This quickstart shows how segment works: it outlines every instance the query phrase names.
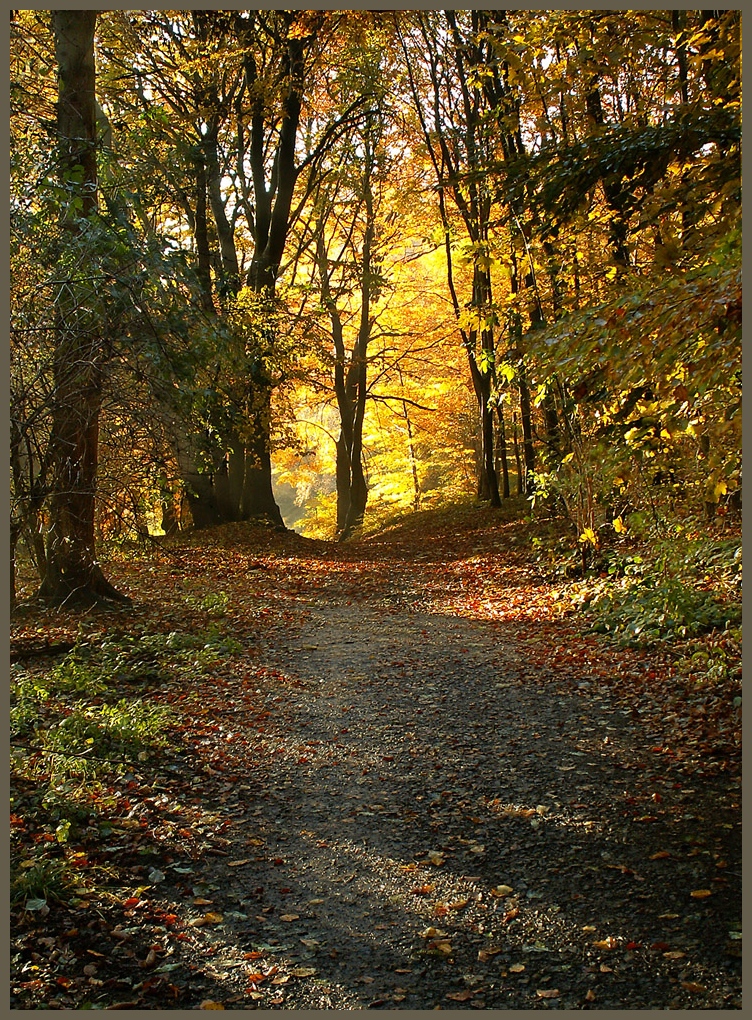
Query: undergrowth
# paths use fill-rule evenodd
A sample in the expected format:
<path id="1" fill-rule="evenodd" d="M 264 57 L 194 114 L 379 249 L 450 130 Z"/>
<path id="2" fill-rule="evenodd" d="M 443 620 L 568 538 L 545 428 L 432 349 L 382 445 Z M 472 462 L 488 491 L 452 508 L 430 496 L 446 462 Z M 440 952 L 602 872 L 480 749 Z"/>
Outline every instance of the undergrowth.
<path id="1" fill-rule="evenodd" d="M 150 703 L 147 692 L 173 679 L 188 686 L 192 678 L 207 671 L 219 660 L 240 651 L 242 646 L 213 623 L 206 630 L 192 633 L 178 631 L 112 635 L 95 643 L 80 636 L 74 648 L 52 667 L 12 665 L 10 679 L 11 785 L 11 811 L 33 812 L 41 838 L 29 847 L 12 841 L 12 902 L 25 910 L 47 912 L 50 903 L 67 901 L 81 892 L 82 878 L 76 869 L 72 844 L 84 832 L 96 828 L 112 807 L 108 791 L 119 777 L 157 762 L 167 750 L 177 752 L 170 739 L 174 716 L 168 708 Z M 202 606 L 210 617 L 223 615 L 228 599 L 220 593 Z"/>

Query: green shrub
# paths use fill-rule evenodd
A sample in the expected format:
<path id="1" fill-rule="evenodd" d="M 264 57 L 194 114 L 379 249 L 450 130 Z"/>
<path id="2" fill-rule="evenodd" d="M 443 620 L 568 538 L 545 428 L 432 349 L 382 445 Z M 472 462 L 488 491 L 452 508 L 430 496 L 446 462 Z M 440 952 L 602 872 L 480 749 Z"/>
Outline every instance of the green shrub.
<path id="1" fill-rule="evenodd" d="M 636 581 L 627 578 L 617 585 L 602 586 L 589 605 L 593 620 L 591 629 L 596 632 L 610 633 L 623 644 L 633 646 L 650 645 L 662 640 L 687 639 L 717 629 L 723 629 L 740 619 L 738 606 L 721 601 L 710 592 L 696 589 L 683 578 L 675 577 L 657 578 L 649 575 Z"/>
<path id="2" fill-rule="evenodd" d="M 44 742 L 46 749 L 51 752 L 51 773 L 58 779 L 61 775 L 82 774 L 93 775 L 107 766 L 107 760 L 126 760 L 145 756 L 150 748 L 167 743 L 163 735 L 171 717 L 169 710 L 158 706 L 147 706 L 140 700 L 120 699 L 115 705 L 90 706 L 79 702 L 69 714 L 44 732 Z"/>

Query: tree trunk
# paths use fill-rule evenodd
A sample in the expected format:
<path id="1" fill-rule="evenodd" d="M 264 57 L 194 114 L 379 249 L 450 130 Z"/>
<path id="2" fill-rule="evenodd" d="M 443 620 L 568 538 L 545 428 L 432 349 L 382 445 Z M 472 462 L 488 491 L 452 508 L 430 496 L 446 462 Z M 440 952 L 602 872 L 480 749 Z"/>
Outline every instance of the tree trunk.
<path id="1" fill-rule="evenodd" d="M 499 400 L 497 407 L 498 428 L 497 433 L 498 452 L 502 477 L 502 497 L 507 500 L 510 496 L 508 456 L 505 424 L 503 410 L 503 405 Z"/>
<path id="2" fill-rule="evenodd" d="M 80 297 L 72 280 L 70 286 L 62 289 L 56 312 L 58 336 L 53 367 L 55 390 L 49 451 L 52 481 L 45 575 L 38 595 L 56 602 L 91 604 L 103 599 L 129 602 L 106 579 L 96 560 L 94 523 L 98 454 L 99 421 L 102 399 L 104 353 L 99 339 L 81 321 Z M 52 11 L 52 22 L 58 71 L 58 108 L 57 121 L 61 185 L 66 192 L 61 213 L 62 225 L 73 243 L 79 242 L 80 219 L 95 214 L 97 206 L 95 69 L 94 50 L 95 11 Z M 72 183 L 79 174 L 81 183 Z"/>

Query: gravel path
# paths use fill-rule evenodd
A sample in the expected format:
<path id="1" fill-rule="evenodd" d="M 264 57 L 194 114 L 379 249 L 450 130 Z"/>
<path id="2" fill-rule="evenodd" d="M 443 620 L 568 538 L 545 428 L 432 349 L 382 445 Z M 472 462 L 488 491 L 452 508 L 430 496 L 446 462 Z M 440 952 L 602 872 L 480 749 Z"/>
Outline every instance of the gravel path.
<path id="1" fill-rule="evenodd" d="M 215 978 L 225 992 L 241 959 L 279 968 L 275 979 L 264 978 L 255 997 L 258 1008 L 301 1009 L 537 1009 L 740 1009 L 740 843 L 737 784 L 730 774 L 699 777 L 657 756 L 639 720 L 588 678 L 525 669 L 525 649 L 504 625 L 420 611 L 419 586 L 405 574 L 387 595 L 315 595 L 300 624 L 277 628 L 261 657 L 255 694 L 270 714 L 250 739 L 247 772 L 228 794 L 226 808 L 234 817 L 223 856 L 213 860 L 204 885 L 225 917 L 224 941 L 213 946 Z"/>

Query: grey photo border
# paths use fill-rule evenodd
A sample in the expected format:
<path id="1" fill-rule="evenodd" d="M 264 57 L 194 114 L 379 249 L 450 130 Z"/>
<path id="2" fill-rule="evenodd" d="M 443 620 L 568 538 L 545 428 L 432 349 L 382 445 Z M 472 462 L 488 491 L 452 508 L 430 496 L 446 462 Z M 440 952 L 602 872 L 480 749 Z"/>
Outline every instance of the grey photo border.
<path id="1" fill-rule="evenodd" d="M 223 9 L 293 9 L 342 10 L 366 9 L 371 10 L 411 10 L 452 9 L 465 10 L 464 5 L 449 3 L 390 3 L 378 2 L 362 3 L 355 0 L 349 3 L 309 3 L 267 4 L 255 7 L 230 2 L 223 5 Z M 551 3 L 529 3 L 509 10 L 539 10 L 543 9 L 586 10 L 591 8 L 559 1 Z M 597 9 L 609 10 L 656 9 L 656 5 L 643 2 L 625 4 L 604 0 Z M 4 275 L 0 289 L 0 301 L 7 311 L 9 307 L 10 279 Z M 3 930 L 1 944 L 10 970 L 10 941 L 7 925 Z M 9 398 L 9 375 L 0 370 L 0 383 L 6 403 Z M 7 569 L 9 522 L 5 517 L 2 526 L 5 538 L 3 553 Z M 6 266 L 9 262 L 9 228 L 3 232 L 2 243 Z M 4 20 L 1 28 L 6 54 L 9 50 L 9 20 Z M 10 614 L 9 591 L 3 589 L 0 599 L 9 620 Z M 730 1010 L 680 1010 L 684 1012 L 701 1012 L 705 1015 L 722 1015 L 735 1012 Z M 1 851 L 7 876 L 9 873 L 9 846 L 6 840 Z M 67 5 L 71 9 L 92 9 L 90 4 L 73 1 Z M 9 708 L 9 688 L 5 682 L 2 696 L 7 715 Z M 5 347 L 2 354 L 2 364 L 9 372 L 9 348 Z M 409 1018 L 430 1010 L 397 1010 Z M 1 740 L 4 751 L 9 750 L 9 734 L 5 728 Z M 31 10 L 49 10 L 48 6 L 32 3 L 23 8 Z M 671 3 L 660 9 L 688 9 L 686 5 Z M 748 890 L 744 897 L 744 915 L 748 914 L 747 907 L 752 895 Z M 9 85 L 5 87 L 4 98 L 5 109 L 9 110 Z M 173 1015 L 179 1013 L 185 1014 L 191 1010 L 155 1010 Z M 192 3 L 179 9 L 206 9 L 203 5 Z M 748 798 L 743 796 L 743 819 L 747 818 Z M 486 9 L 504 9 L 506 5 L 488 4 Z M 524 1011 L 488 1010 L 505 1015 Z M 319 1010 L 292 1010 L 310 1016 Z M 463 1010 L 445 1010 L 453 1016 L 462 1016 Z M 4 436 L 9 434 L 9 423 L 7 419 L 3 422 Z M 603 1010 L 610 1015 L 617 1016 L 623 1010 Z M 170 9 L 172 5 L 154 5 L 153 9 Z M 277 1015 L 275 1010 L 257 1010 L 267 1015 Z M 119 4 L 114 9 L 131 9 L 131 5 Z M 4 781 L 9 794 L 9 775 L 6 771 Z M 744 269 L 747 276 L 749 259 L 744 259 Z M 390 1010 L 363 1010 L 380 1014 Z M 660 1015 L 661 1010 L 648 1010 L 655 1015 Z M 128 1010 L 129 1016 L 138 1011 Z M 752 368 L 745 374 L 752 375 Z M 246 1010 L 230 1010 L 241 1013 Z M 333 1012 L 353 1012 L 343 1010 Z"/>

